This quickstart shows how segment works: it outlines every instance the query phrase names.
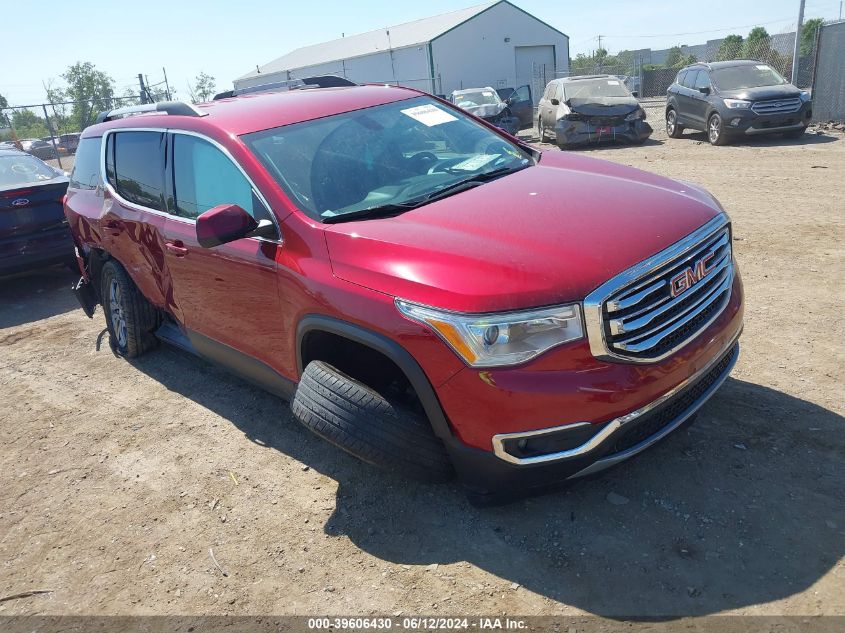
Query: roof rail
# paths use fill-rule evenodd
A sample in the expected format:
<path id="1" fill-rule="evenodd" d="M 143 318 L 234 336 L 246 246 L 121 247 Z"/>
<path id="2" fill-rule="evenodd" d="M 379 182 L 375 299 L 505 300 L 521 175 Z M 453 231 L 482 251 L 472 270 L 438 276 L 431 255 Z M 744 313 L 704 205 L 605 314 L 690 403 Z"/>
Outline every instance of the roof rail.
<path id="1" fill-rule="evenodd" d="M 123 107 L 99 113 L 96 119 L 96 123 L 100 123 L 117 119 L 129 115 L 156 112 L 164 113 L 170 115 L 190 116 L 194 117 L 207 116 L 208 113 L 199 111 L 194 105 L 179 101 L 162 102 Z"/>
<path id="2" fill-rule="evenodd" d="M 343 77 L 332 75 L 323 75 L 317 76 L 277 81 L 250 87 L 235 89 L 228 91 L 222 92 L 214 96 L 214 100 L 217 100 L 247 94 L 266 92 L 295 90 L 300 89 L 337 87 L 356 86 L 357 84 Z"/>

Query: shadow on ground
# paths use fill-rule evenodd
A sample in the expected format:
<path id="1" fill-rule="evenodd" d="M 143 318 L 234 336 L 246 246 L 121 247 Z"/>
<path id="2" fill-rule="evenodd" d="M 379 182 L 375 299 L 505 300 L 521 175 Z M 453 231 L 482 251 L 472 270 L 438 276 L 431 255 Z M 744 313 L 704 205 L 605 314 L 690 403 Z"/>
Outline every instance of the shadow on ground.
<path id="1" fill-rule="evenodd" d="M 324 528 L 328 535 L 346 535 L 365 552 L 391 563 L 421 565 L 466 561 L 501 578 L 549 598 L 597 614 L 614 617 L 649 617 L 712 613 L 775 601 L 806 590 L 830 571 L 845 552 L 845 520 L 841 504 L 843 433 L 843 418 L 829 410 L 760 385 L 729 379 L 690 427 L 680 430 L 650 451 L 595 480 L 581 482 L 564 491 L 492 509 L 470 507 L 457 484 L 437 486 L 418 485 L 372 469 L 309 434 L 291 418 L 286 404 L 199 360 L 166 348 L 133 362 L 139 370 L 232 422 L 254 443 L 295 458 L 339 482 L 335 510 Z"/>
<path id="2" fill-rule="evenodd" d="M 839 141 L 839 136 L 823 134 L 806 133 L 798 138 L 787 138 L 779 134 L 764 136 L 742 137 L 729 140 L 728 146 L 773 147 L 824 144 Z M 703 143 L 709 143 L 706 132 L 688 131 L 679 139 L 672 139 L 677 142 L 688 141 L 699 141 Z"/>
<path id="3" fill-rule="evenodd" d="M 79 275 L 74 276 L 66 267 L 54 267 L 9 277 L 0 277 L 0 329 L 40 320 L 79 308 L 78 302 L 70 289 L 73 282 Z"/>

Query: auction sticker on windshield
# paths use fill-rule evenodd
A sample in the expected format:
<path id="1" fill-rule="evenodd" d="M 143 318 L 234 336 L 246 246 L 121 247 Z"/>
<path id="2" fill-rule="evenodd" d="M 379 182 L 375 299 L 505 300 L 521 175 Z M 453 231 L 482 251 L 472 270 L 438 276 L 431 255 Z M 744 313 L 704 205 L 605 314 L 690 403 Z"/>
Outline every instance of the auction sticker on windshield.
<path id="1" fill-rule="evenodd" d="M 449 122 L 456 121 L 457 118 L 445 111 L 431 104 L 428 104 L 407 109 L 401 110 L 402 113 L 430 127 Z"/>
<path id="2" fill-rule="evenodd" d="M 452 166 L 452 169 L 464 171 L 474 171 L 482 167 L 500 156 L 500 154 L 479 154 Z"/>

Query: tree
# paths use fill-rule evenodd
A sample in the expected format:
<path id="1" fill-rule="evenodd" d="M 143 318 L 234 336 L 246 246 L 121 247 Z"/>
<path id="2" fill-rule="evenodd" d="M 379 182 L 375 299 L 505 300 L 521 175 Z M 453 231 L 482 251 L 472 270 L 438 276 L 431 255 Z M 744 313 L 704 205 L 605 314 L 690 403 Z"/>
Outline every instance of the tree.
<path id="1" fill-rule="evenodd" d="M 815 18 L 807 20 L 803 25 L 800 36 L 800 44 L 799 53 L 801 57 L 807 57 L 811 55 L 815 49 L 818 31 L 824 23 L 823 18 Z"/>
<path id="2" fill-rule="evenodd" d="M 62 77 L 68 85 L 63 92 L 67 99 L 75 102 L 72 107 L 71 122 L 74 127 L 80 131 L 95 121 L 98 112 L 110 109 L 113 103 L 114 91 L 114 80 L 104 72 L 97 70 L 91 62 L 78 62 L 68 68 Z"/>
<path id="3" fill-rule="evenodd" d="M 48 136 L 49 132 L 43 118 L 39 117 L 33 112 L 27 109 L 17 109 L 13 111 L 11 119 L 12 126 L 19 138 L 40 138 Z"/>
<path id="4" fill-rule="evenodd" d="M 188 84 L 189 92 L 191 99 L 193 103 L 198 103 L 210 101 L 216 93 L 216 85 L 215 78 L 201 71 L 197 76 L 194 85 Z"/>
<path id="5" fill-rule="evenodd" d="M 6 98 L 1 94 L 0 95 L 0 108 L 7 108 L 8 106 L 8 102 Z"/>
<path id="6" fill-rule="evenodd" d="M 743 47 L 743 37 L 739 35 L 733 34 L 725 37 L 722 42 L 716 54 L 716 61 L 723 61 L 736 59 L 739 57 Z"/>
<path id="7" fill-rule="evenodd" d="M 750 32 L 744 43 L 742 56 L 746 58 L 762 60 L 767 62 L 771 49 L 770 37 L 765 28 L 761 27 L 755 27 Z"/>
<path id="8" fill-rule="evenodd" d="M 679 46 L 675 46 L 670 48 L 668 52 L 664 63 L 667 68 L 674 68 L 682 65 L 683 57 L 681 49 Z"/>

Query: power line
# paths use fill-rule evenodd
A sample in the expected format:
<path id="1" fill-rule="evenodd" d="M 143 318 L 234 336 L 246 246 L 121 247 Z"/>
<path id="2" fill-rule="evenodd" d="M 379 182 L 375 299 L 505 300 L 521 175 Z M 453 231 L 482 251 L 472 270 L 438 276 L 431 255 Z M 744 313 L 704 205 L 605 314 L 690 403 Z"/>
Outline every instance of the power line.
<path id="1" fill-rule="evenodd" d="M 699 35 L 711 33 L 716 33 L 738 29 L 749 28 L 794 20 L 794 18 L 782 18 L 784 19 L 773 20 L 765 22 L 758 22 L 751 24 L 701 31 L 692 32 L 672 33 L 641 35 L 632 35 L 628 34 L 620 35 L 605 35 L 601 37 L 624 38 L 647 38 L 670 37 L 693 35 Z"/>

